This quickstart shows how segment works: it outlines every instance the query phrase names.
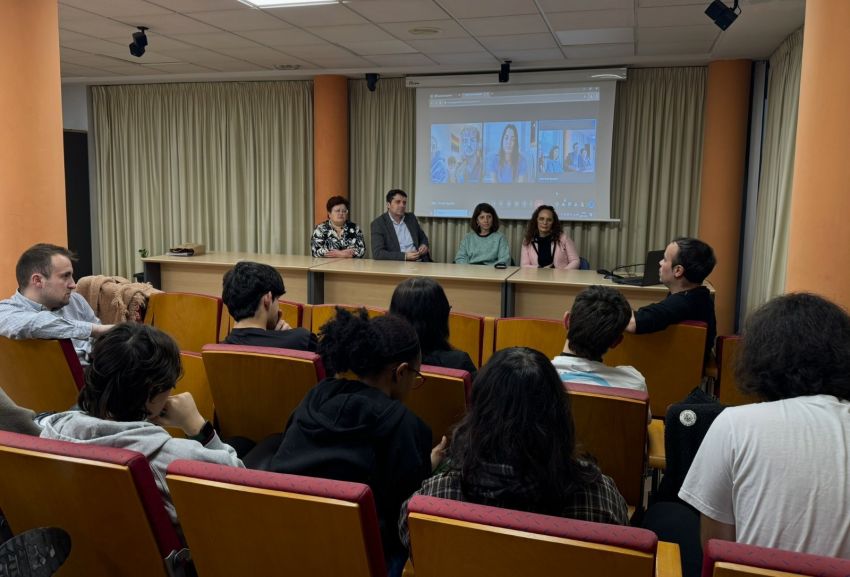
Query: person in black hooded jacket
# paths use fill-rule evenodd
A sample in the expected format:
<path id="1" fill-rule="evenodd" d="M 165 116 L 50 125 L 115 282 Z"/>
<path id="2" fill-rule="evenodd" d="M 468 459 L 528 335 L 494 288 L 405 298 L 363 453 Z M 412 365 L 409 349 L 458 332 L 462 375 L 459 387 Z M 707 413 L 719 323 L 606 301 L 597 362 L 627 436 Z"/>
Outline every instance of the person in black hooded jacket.
<path id="1" fill-rule="evenodd" d="M 364 483 L 369 484 L 374 496 L 389 575 L 400 575 L 407 554 L 397 535 L 396 525 L 401 505 L 419 487 L 441 460 L 446 441 L 431 450 L 431 429 L 401 403 L 410 390 L 424 379 L 419 371 L 421 360 L 419 343 L 416 333 L 407 321 L 392 314 L 369 320 L 365 310 L 356 316 L 337 308 L 337 317 L 321 328 L 319 353 L 329 377 L 315 386 L 296 409 L 287 424 L 282 442 L 270 465 L 271 471 Z M 350 380 L 340 376 L 350 370 L 359 380 Z"/>

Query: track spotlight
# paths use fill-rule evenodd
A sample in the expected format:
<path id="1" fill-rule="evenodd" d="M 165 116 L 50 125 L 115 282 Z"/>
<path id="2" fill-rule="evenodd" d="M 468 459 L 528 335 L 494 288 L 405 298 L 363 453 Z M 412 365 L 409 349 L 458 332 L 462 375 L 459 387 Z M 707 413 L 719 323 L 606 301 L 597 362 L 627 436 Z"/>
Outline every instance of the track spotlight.
<path id="1" fill-rule="evenodd" d="M 145 47 L 147 46 L 148 42 L 145 32 L 148 28 L 143 26 L 137 27 L 139 31 L 132 34 L 132 41 L 129 45 L 130 54 L 137 57 L 141 57 L 145 52 Z"/>
<path id="2" fill-rule="evenodd" d="M 498 76 L 498 81 L 501 83 L 508 83 L 509 81 L 511 60 L 505 60 L 501 65 L 500 70 Z"/>
<path id="3" fill-rule="evenodd" d="M 366 73 L 365 76 L 367 87 L 370 92 L 374 92 L 376 89 L 377 83 L 380 77 L 380 75 L 376 73 Z"/>
<path id="4" fill-rule="evenodd" d="M 732 8 L 728 7 L 722 0 L 713 0 L 704 13 L 709 16 L 720 29 L 725 31 L 735 20 L 741 12 L 739 5 L 739 0 L 734 0 L 734 4 Z"/>

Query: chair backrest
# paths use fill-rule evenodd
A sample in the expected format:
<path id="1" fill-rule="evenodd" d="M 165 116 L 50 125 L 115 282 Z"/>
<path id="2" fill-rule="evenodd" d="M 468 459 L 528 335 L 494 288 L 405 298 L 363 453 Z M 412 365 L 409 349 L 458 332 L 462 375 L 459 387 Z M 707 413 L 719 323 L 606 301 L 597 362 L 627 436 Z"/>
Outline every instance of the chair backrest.
<path id="1" fill-rule="evenodd" d="M 282 318 L 293 328 L 297 328 L 302 326 L 304 314 L 304 305 L 295 301 L 279 300 L 278 303 Z"/>
<path id="2" fill-rule="evenodd" d="M 480 367 L 481 363 L 484 329 L 484 317 L 472 314 L 456 312 L 450 312 L 449 319 L 449 342 L 455 348 L 467 352 L 472 360 L 476 367 Z"/>
<path id="3" fill-rule="evenodd" d="M 60 575 L 94 577 L 167 575 L 166 564 L 176 568 L 182 545 L 167 513 L 147 460 L 142 454 L 128 450 L 51 440 L 0 431 L 0 468 L 7 473 L 0 475 L 0 507 L 15 533 L 42 526 L 55 526 L 66 530 L 71 536 L 72 552 L 61 570 Z"/>
<path id="4" fill-rule="evenodd" d="M 183 371 L 182 377 L 177 382 L 176 387 L 172 390 L 172 394 L 179 394 L 185 392 L 190 392 L 201 415 L 208 421 L 214 422 L 214 405 L 203 361 L 202 354 L 185 351 L 181 351 L 180 355 Z M 178 428 L 169 427 L 167 429 L 172 436 L 185 437 L 184 432 Z"/>
<path id="5" fill-rule="evenodd" d="M 632 366 L 642 373 L 646 381 L 649 394 L 652 413 L 656 418 L 666 414 L 668 406 L 684 399 L 693 388 L 699 386 L 702 380 L 707 327 L 705 323 L 694 321 L 687 321 L 682 323 L 674 324 L 659 332 L 639 335 L 625 333 L 621 343 L 607 352 L 603 359 L 608 366 L 628 365 Z"/>
<path id="6" fill-rule="evenodd" d="M 57 340 L 28 339 L 22 340 L 14 340 L 0 336 L 0 382 L 3 389 L 15 403 L 38 413 L 49 411 L 59 412 L 67 410 L 76 403 L 78 393 L 84 383 L 83 370 L 71 341 L 67 339 Z"/>
<path id="7" fill-rule="evenodd" d="M 199 575 L 206 577 L 231 577 L 237 575 L 292 575 L 370 577 L 386 577 L 386 572 L 373 497 L 369 487 L 363 484 L 248 470 L 207 463 L 179 460 L 168 466 L 167 482 Z"/>
<path id="8" fill-rule="evenodd" d="M 336 316 L 336 308 L 339 307 L 356 314 L 361 308 L 366 308 L 369 318 L 373 318 L 387 314 L 387 309 L 379 307 L 370 307 L 346 304 L 314 304 L 312 308 L 311 329 L 313 333 L 318 334 L 321 327 L 330 320 Z"/>
<path id="9" fill-rule="evenodd" d="M 735 365 L 741 340 L 740 336 L 734 335 L 732 336 L 719 336 L 716 341 L 717 375 L 718 398 L 721 403 L 727 406 L 734 406 L 758 402 L 757 397 L 740 392 L 735 374 Z"/>
<path id="10" fill-rule="evenodd" d="M 426 379 L 421 387 L 411 390 L 407 398 L 404 402 L 406 406 L 428 425 L 432 431 L 433 445 L 438 444 L 443 435 L 449 436 L 451 428 L 465 415 L 471 391 L 471 375 L 467 371 L 426 365 L 422 365 L 421 370 Z"/>
<path id="11" fill-rule="evenodd" d="M 292 328 L 297 328 L 302 326 L 304 308 L 303 304 L 292 301 L 279 300 L 278 304 L 281 316 Z M 232 330 L 236 322 L 230 313 L 228 307 L 222 303 L 222 313 L 218 338 L 218 342 L 223 342 Z"/>
<path id="12" fill-rule="evenodd" d="M 787 577 L 798 576 L 821 577 L 847 577 L 850 573 L 850 559 L 844 559 L 814 555 L 712 539 L 704 547 L 702 577 Z"/>
<path id="13" fill-rule="evenodd" d="M 282 432 L 288 418 L 309 390 L 324 377 L 324 369 L 317 353 L 277 348 L 219 344 L 203 346 L 202 355 L 222 436 L 243 436 L 258 442 L 272 434 Z"/>
<path id="14" fill-rule="evenodd" d="M 549 319 L 511 317 L 513 318 L 499 318 L 495 320 L 495 337 L 494 350 L 497 351 L 505 348 L 520 346 L 536 349 L 551 359 L 562 352 L 566 337 L 566 328 L 563 322 Z"/>
<path id="15" fill-rule="evenodd" d="M 612 576 L 649 577 L 654 574 L 658 541 L 655 534 L 643 529 L 587 522 L 416 495 L 408 504 L 408 525 L 410 530 L 411 552 L 416 577 L 503 577 L 523 575 L 556 575 L 565 577 Z"/>
<path id="16" fill-rule="evenodd" d="M 482 343 L 481 366 L 484 366 L 489 360 L 495 349 L 495 324 L 496 318 L 494 317 L 485 316 Z"/>
<path id="17" fill-rule="evenodd" d="M 200 353 L 204 345 L 218 342 L 222 312 L 222 303 L 221 298 L 198 294 L 173 292 L 156 294 L 151 296 L 145 318 L 145 324 L 151 325 L 167 333 L 175 339 L 180 350 Z"/>
<path id="18" fill-rule="evenodd" d="M 646 392 L 627 389 L 575 383 L 565 383 L 571 402 L 577 440 L 580 446 L 579 452 L 587 451 L 596 458 L 600 469 L 612 478 L 628 504 L 637 507 L 643 505 L 643 484 L 646 464 L 647 420 L 649 397 Z"/>

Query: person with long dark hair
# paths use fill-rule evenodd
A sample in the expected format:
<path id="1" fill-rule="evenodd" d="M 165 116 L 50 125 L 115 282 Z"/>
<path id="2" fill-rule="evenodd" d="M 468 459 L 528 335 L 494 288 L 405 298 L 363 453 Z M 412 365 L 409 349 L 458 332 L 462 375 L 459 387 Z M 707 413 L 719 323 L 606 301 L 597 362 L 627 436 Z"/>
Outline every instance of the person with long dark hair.
<path id="1" fill-rule="evenodd" d="M 91 354 L 92 362 L 85 370 L 85 385 L 78 395 L 79 410 L 53 414 L 43 419 L 41 437 L 94 445 L 122 448 L 140 452 L 147 457 L 172 522 L 178 522 L 165 479 L 166 469 L 171 462 L 178 459 L 188 459 L 241 467 L 242 463 L 233 448 L 220 440 L 212 424 L 201 416 L 190 393 L 171 394 L 182 371 L 179 351 L 176 343 L 169 335 L 151 326 L 134 323 L 121 323 L 96 341 Z M 165 426 L 182 429 L 188 438 L 173 438 Z"/>
<path id="2" fill-rule="evenodd" d="M 462 240 L 455 257 L 455 264 L 480 264 L 485 265 L 510 264 L 510 251 L 507 240 L 502 233 L 498 232 L 500 224 L 498 215 L 492 205 L 485 203 L 479 203 L 474 209 L 470 223 L 471 232 L 467 233 Z"/>
<path id="3" fill-rule="evenodd" d="M 370 320 L 363 309 L 357 316 L 338 308 L 336 317 L 321 327 L 319 350 L 325 369 L 330 376 L 311 389 L 289 419 L 282 442 L 271 463 L 271 471 L 364 483 L 371 487 L 374 496 L 383 544 L 390 575 L 400 575 L 407 555 L 399 540 L 395 525 L 402 504 L 421 484 L 441 460 L 445 441 L 431 451 L 431 429 L 401 403 L 410 390 L 424 379 L 420 373 L 421 355 L 417 333 L 404 319 L 391 314 Z M 348 371 L 357 376 L 354 380 L 340 376 Z"/>
<path id="4" fill-rule="evenodd" d="M 575 430 L 569 398 L 551 362 L 540 351 L 519 347 L 497 351 L 477 376 L 473 389 L 470 410 L 456 428 L 447 452 L 446 470 L 426 480 L 417 494 L 590 521 L 623 525 L 628 524 L 627 504 L 611 479 L 599 471 L 594 463 L 577 456 Z M 406 505 L 399 520 L 400 537 L 408 545 Z"/>
<path id="5" fill-rule="evenodd" d="M 541 205 L 535 209 L 526 227 L 521 252 L 521 266 L 528 267 L 568 269 L 578 269 L 580 265 L 580 257 L 573 242 L 563 229 L 554 207 L 547 205 Z"/>
<path id="6" fill-rule="evenodd" d="M 498 152 L 492 153 L 488 158 L 487 169 L 488 181 L 498 183 L 519 183 L 526 182 L 528 175 L 528 164 L 526 159 L 520 152 L 519 132 L 515 124 L 510 123 L 504 126 L 499 143 Z"/>
<path id="7" fill-rule="evenodd" d="M 411 277 L 398 285 L 392 295 L 389 312 L 404 318 L 412 325 L 418 336 L 422 352 L 422 362 L 428 365 L 465 370 L 474 375 L 478 370 L 467 353 L 453 348 L 449 342 L 449 316 L 451 308 L 442 286 L 430 277 Z"/>

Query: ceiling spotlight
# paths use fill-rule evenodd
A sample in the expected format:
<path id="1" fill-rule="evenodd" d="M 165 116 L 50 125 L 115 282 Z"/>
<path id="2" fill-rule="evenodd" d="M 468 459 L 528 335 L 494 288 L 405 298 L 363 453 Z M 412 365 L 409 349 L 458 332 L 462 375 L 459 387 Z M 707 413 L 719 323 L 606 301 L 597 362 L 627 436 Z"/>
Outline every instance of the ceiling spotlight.
<path id="1" fill-rule="evenodd" d="M 709 16 L 720 29 L 725 31 L 737 18 L 741 11 L 739 7 L 739 0 L 734 0 L 734 4 L 732 8 L 728 7 L 722 0 L 713 0 L 704 13 Z"/>
<path id="2" fill-rule="evenodd" d="M 145 47 L 147 46 L 148 42 L 145 32 L 149 27 L 141 26 L 137 27 L 139 31 L 132 34 L 132 41 L 129 45 L 130 54 L 137 57 L 141 57 L 145 52 Z"/>
<path id="3" fill-rule="evenodd" d="M 498 75 L 498 79 L 499 83 L 508 83 L 509 81 L 511 60 L 505 60 L 501 65 L 500 70 Z"/>
<path id="4" fill-rule="evenodd" d="M 380 77 L 380 75 L 376 73 L 366 73 L 365 76 L 367 87 L 370 92 L 374 92 L 376 89 L 377 83 Z"/>

